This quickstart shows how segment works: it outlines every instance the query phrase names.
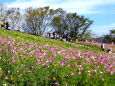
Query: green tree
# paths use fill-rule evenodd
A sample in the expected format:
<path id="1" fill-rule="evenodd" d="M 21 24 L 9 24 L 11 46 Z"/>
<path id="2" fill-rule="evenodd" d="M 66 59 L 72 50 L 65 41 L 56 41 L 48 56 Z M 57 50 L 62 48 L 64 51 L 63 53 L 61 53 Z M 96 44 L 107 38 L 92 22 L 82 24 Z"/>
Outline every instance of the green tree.
<path id="1" fill-rule="evenodd" d="M 26 9 L 25 18 L 26 16 L 26 23 L 28 30 L 29 28 L 30 33 L 31 33 L 42 36 L 45 32 L 46 31 L 48 30 L 50 23 L 55 12 L 52 8 L 51 10 L 47 5 L 46 7 L 40 8 L 33 8 L 35 9 L 31 8 Z"/>
<path id="2" fill-rule="evenodd" d="M 110 34 L 115 34 L 115 29 L 111 30 L 110 29 Z"/>
<path id="3" fill-rule="evenodd" d="M 115 43 L 115 29 L 111 30 L 110 30 L 109 34 L 105 35 L 105 42 L 109 43 L 113 43 L 111 42 Z"/>
<path id="4" fill-rule="evenodd" d="M 59 8 L 55 10 L 55 14 L 51 22 L 51 27 L 53 31 L 60 35 L 63 33 L 64 33 L 64 32 L 66 28 L 66 23 L 64 17 L 65 19 L 66 11 L 62 10 L 64 9 Z"/>
<path id="5" fill-rule="evenodd" d="M 70 13 L 66 15 L 66 23 L 68 27 L 68 30 L 70 37 L 74 39 L 74 40 L 79 37 L 82 38 L 89 27 L 89 26 L 94 22 L 88 19 L 89 18 L 84 18 L 84 16 L 80 16 L 76 14 L 78 13 Z"/>
<path id="6" fill-rule="evenodd" d="M 87 31 L 89 27 L 89 26 L 94 22 L 88 19 L 89 18 L 84 18 L 84 16 L 80 16 L 76 14 L 78 13 L 67 13 L 63 10 L 62 9 L 58 9 L 58 14 L 55 15 L 58 15 L 54 17 L 51 24 L 52 24 L 53 28 L 55 32 L 62 33 L 67 32 L 69 37 L 70 37 L 75 40 L 76 38 L 80 37 L 80 38 L 84 36 L 85 32 Z"/>

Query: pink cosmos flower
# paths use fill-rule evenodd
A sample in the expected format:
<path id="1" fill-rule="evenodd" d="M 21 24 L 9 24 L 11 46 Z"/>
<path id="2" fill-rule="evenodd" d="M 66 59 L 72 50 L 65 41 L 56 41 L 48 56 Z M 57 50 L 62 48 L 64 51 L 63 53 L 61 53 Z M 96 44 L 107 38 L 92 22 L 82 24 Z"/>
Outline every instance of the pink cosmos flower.
<path id="1" fill-rule="evenodd" d="M 64 57 L 67 59 L 70 59 L 70 57 L 68 56 Z"/>
<path id="2" fill-rule="evenodd" d="M 12 54 L 15 54 L 15 52 L 16 51 L 12 50 Z"/>
<path id="3" fill-rule="evenodd" d="M 40 64 L 40 62 L 37 62 L 36 65 Z"/>
<path id="4" fill-rule="evenodd" d="M 80 70 L 78 73 L 79 74 L 81 74 Z"/>
<path id="5" fill-rule="evenodd" d="M 41 46 L 37 47 L 40 48 L 44 48 Z"/>
<path id="6" fill-rule="evenodd" d="M 60 66 L 64 66 L 65 65 L 64 62 L 59 63 L 62 65 Z"/>
<path id="7" fill-rule="evenodd" d="M 32 49 L 33 47 L 33 45 L 30 45 L 29 48 Z"/>
<path id="8" fill-rule="evenodd" d="M 53 51 L 57 48 L 50 48 L 50 51 Z"/>
<path id="9" fill-rule="evenodd" d="M 37 61 L 36 65 L 41 64 L 39 63 L 43 60 L 41 59 L 37 59 L 38 63 Z"/>
<path id="10" fill-rule="evenodd" d="M 10 44 L 9 40 L 7 43 L 8 44 Z"/>
<path id="11" fill-rule="evenodd" d="M 40 56 L 38 55 L 40 54 L 36 53 L 36 57 Z"/>
<path id="12" fill-rule="evenodd" d="M 27 46 L 22 47 L 25 48 L 27 48 Z"/>
<path id="13" fill-rule="evenodd" d="M 15 61 L 16 60 L 12 60 L 8 62 L 11 64 L 15 62 Z"/>
<path id="14" fill-rule="evenodd" d="M 16 58 L 14 57 L 13 55 L 12 59 Z"/>
<path id="15" fill-rule="evenodd" d="M 15 45 L 11 43 L 10 45 L 11 47 Z"/>
<path id="16" fill-rule="evenodd" d="M 79 59 L 75 59 L 75 61 L 79 61 Z"/>
<path id="17" fill-rule="evenodd" d="M 0 49 L 1 50 L 2 50 L 1 46 Z"/>
<path id="18" fill-rule="evenodd" d="M 71 73 L 71 75 L 75 75 L 75 73 Z"/>
<path id="19" fill-rule="evenodd" d="M 47 63 L 43 63 L 42 66 L 48 66 L 48 64 Z"/>
<path id="20" fill-rule="evenodd" d="M 61 52 L 66 52 L 68 50 L 62 49 Z"/>
<path id="21" fill-rule="evenodd" d="M 107 61 L 109 60 L 105 59 L 100 60 L 104 63 L 109 62 Z"/>
<path id="22" fill-rule="evenodd" d="M 33 72 L 30 70 L 28 70 L 28 72 Z"/>
<path id="23" fill-rule="evenodd" d="M 51 62 L 51 59 L 47 59 L 45 63 L 47 64 L 47 63 Z"/>
<path id="24" fill-rule="evenodd" d="M 44 46 L 48 47 L 50 45 L 47 44 Z"/>
<path id="25" fill-rule="evenodd" d="M 54 84 L 57 86 L 59 86 L 59 82 L 58 81 Z"/>
<path id="26" fill-rule="evenodd" d="M 43 55 L 42 53 L 40 57 L 45 57 L 46 56 L 45 52 Z"/>
<path id="27" fill-rule="evenodd" d="M 83 67 L 78 67 L 79 70 L 83 70 Z"/>
<path id="28" fill-rule="evenodd" d="M 73 63 L 69 66 L 72 67 L 76 65 L 77 64 Z"/>
<path id="29" fill-rule="evenodd" d="M 43 60 L 41 59 L 37 59 L 38 62 L 41 62 Z"/>
<path id="30" fill-rule="evenodd" d="M 11 53 L 9 52 L 11 51 L 6 49 L 6 53 Z"/>

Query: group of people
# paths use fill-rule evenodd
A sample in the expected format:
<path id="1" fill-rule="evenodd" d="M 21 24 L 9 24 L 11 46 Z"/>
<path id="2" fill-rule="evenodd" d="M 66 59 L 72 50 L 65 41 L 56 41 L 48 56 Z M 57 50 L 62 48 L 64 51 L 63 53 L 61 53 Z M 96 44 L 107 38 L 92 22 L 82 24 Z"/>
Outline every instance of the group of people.
<path id="1" fill-rule="evenodd" d="M 105 49 L 105 45 L 103 43 L 101 46 L 101 50 L 104 51 Z M 112 49 L 110 48 L 106 50 L 108 51 L 107 52 L 110 54 L 112 53 Z"/>
<path id="2" fill-rule="evenodd" d="M 1 22 L 0 20 L 0 28 L 3 29 L 9 29 L 9 23 L 4 21 L 3 19 Z"/>
<path id="3" fill-rule="evenodd" d="M 58 39 L 62 40 L 60 41 L 70 41 L 72 39 L 69 40 L 69 38 L 67 34 L 63 34 L 59 35 Z M 112 49 L 110 48 L 106 50 L 105 48 L 105 45 L 103 44 L 99 47 L 101 47 L 101 51 L 105 51 L 105 49 L 110 55 L 112 53 Z M 51 33 L 48 33 L 48 38 L 57 39 L 56 33 L 54 31 L 52 34 L 53 37 L 51 37 Z"/>
<path id="4" fill-rule="evenodd" d="M 68 35 L 66 34 L 60 34 L 60 35 L 54 32 L 52 33 L 48 32 L 47 35 L 48 33 L 48 38 L 55 39 L 60 39 L 62 41 L 68 41 Z"/>

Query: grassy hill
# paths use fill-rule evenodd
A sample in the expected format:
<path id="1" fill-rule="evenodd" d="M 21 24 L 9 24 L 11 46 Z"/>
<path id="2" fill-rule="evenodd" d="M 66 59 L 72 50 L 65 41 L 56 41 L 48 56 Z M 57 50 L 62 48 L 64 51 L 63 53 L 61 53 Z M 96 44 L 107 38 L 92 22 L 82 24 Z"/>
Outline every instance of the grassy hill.
<path id="1" fill-rule="evenodd" d="M 100 48 L 97 46 L 93 45 L 89 45 L 83 44 L 85 45 L 81 44 L 77 43 L 78 44 L 72 43 L 63 42 L 56 40 L 50 39 L 38 36 L 28 34 L 24 33 L 22 33 L 15 31 L 4 30 L 0 30 L 0 32 L 1 36 L 5 38 L 9 36 L 13 37 L 17 40 L 21 40 L 19 41 L 24 40 L 31 42 L 43 44 L 48 44 L 52 46 L 58 46 L 66 48 L 76 48 L 80 50 L 86 50 L 99 51 L 100 53 Z"/>
<path id="2" fill-rule="evenodd" d="M 92 45 L 85 45 L 81 44 L 67 43 L 42 37 L 32 35 L 24 33 L 16 32 L 17 31 L 0 30 L 0 86 L 6 85 L 7 86 L 13 85 L 16 86 L 91 86 L 101 86 L 99 85 L 108 86 L 114 86 L 115 82 L 114 81 L 115 73 L 114 66 L 115 68 L 114 60 L 115 62 L 114 55 L 103 52 L 100 53 L 100 51 L 99 47 Z"/>

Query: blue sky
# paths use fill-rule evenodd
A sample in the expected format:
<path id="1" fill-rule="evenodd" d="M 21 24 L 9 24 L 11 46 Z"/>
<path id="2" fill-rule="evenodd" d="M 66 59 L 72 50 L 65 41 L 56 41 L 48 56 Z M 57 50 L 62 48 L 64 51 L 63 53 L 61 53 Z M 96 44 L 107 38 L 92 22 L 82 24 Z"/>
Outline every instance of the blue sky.
<path id="1" fill-rule="evenodd" d="M 24 9 L 31 6 L 33 7 L 37 7 L 50 6 L 50 7 L 55 9 L 60 7 L 67 11 L 68 12 L 76 12 L 80 15 L 83 15 L 94 21 L 95 22 L 91 25 L 90 29 L 99 36 L 106 34 L 110 31 L 108 30 L 115 29 L 115 0 L 0 0 L 0 2 L 5 4 L 9 7 L 21 7 L 19 8 Z"/>

